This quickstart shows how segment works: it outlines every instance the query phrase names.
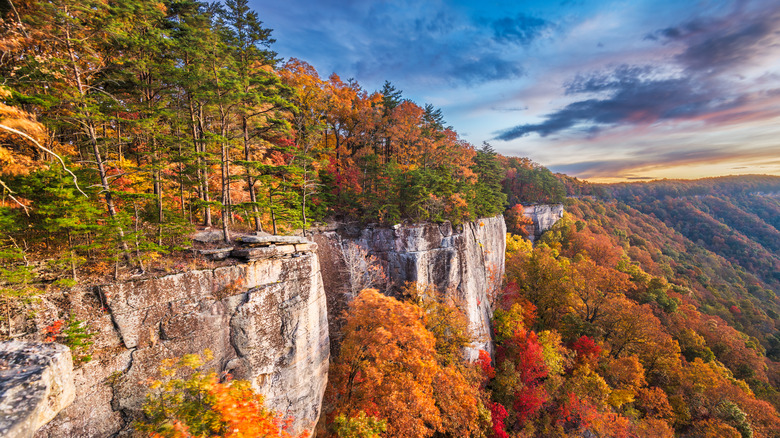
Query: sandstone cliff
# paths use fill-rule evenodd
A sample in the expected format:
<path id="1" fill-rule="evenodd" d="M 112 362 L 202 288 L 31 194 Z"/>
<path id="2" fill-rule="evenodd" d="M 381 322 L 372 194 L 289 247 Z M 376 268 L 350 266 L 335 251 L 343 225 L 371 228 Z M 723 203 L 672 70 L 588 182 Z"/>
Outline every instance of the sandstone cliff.
<path id="1" fill-rule="evenodd" d="M 465 311 L 477 340 L 467 352 L 469 359 L 476 359 L 479 349 L 492 350 L 490 323 L 492 301 L 503 277 L 506 226 L 501 215 L 453 227 L 449 223 L 357 228 L 343 227 L 337 232 L 316 233 L 314 240 L 320 244 L 303 243 L 299 238 L 244 236 L 241 248 L 208 250 L 207 257 L 232 255 L 250 261 L 212 269 L 194 270 L 164 277 L 77 288 L 61 297 L 65 302 L 42 301 L 42 313 L 55 313 L 65 307 L 77 318 L 87 320 L 95 335 L 94 359 L 74 370 L 75 400 L 34 435 L 38 437 L 83 437 L 121 435 L 140 411 L 146 389 L 142 382 L 158 377 L 158 367 L 163 359 L 211 349 L 215 358 L 205 366 L 252 382 L 254 388 L 266 396 L 267 406 L 294 418 L 294 431 L 313 430 L 319 416 L 327 377 L 330 346 L 328 323 L 338 325 L 338 316 L 347 301 L 345 287 L 351 280 L 345 269 L 344 248 L 362 248 L 377 260 L 387 274 L 385 287 L 389 294 L 396 293 L 408 280 L 433 286 L 457 300 Z"/>
<path id="2" fill-rule="evenodd" d="M 563 204 L 541 204 L 528 206 L 524 208 L 524 215 L 532 219 L 533 225 L 527 228 L 529 235 L 528 237 L 532 242 L 539 238 L 543 232 L 549 230 L 557 221 L 563 217 L 564 209 Z"/>
<path id="3" fill-rule="evenodd" d="M 141 382 L 158 375 L 158 367 L 163 359 L 211 349 L 215 357 L 206 367 L 232 373 L 236 378 L 249 380 L 257 390 L 265 395 L 267 406 L 294 418 L 294 430 L 313 429 L 319 417 L 322 397 L 326 385 L 329 354 L 326 306 L 318 259 L 313 245 L 298 245 L 283 251 L 275 247 L 265 252 L 269 258 L 208 270 L 195 270 L 165 277 L 113 284 L 91 289 L 74 290 L 69 294 L 70 306 L 81 318 L 87 317 L 93 330 L 97 330 L 94 359 L 75 371 L 76 398 L 74 402 L 37 433 L 37 437 L 83 437 L 108 436 L 124 429 L 139 412 L 146 388 Z"/>
<path id="4" fill-rule="evenodd" d="M 472 331 L 477 340 L 467 352 L 467 356 L 474 361 L 480 348 L 492 351 L 490 323 L 492 299 L 500 286 L 504 271 L 506 228 L 502 215 L 478 220 L 453 227 L 450 223 L 434 224 L 429 223 L 401 225 L 392 228 L 370 226 L 366 228 L 343 226 L 336 231 L 315 234 L 314 239 L 319 247 L 328 297 L 330 320 L 333 333 L 338 333 L 338 315 L 344 310 L 347 299 L 345 286 L 351 281 L 345 265 L 344 250 L 351 245 L 356 245 L 377 258 L 387 277 L 386 290 L 393 295 L 405 282 L 415 281 L 421 284 L 435 286 L 438 290 L 456 298 L 469 318 Z"/>

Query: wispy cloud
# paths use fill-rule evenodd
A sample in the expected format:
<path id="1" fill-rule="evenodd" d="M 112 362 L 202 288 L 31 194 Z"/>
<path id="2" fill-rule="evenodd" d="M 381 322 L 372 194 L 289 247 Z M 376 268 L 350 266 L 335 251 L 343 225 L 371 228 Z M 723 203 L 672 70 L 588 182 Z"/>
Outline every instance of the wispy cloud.
<path id="1" fill-rule="evenodd" d="M 495 39 L 500 42 L 516 43 L 523 45 L 527 45 L 541 36 L 545 30 L 552 26 L 552 23 L 546 20 L 526 14 L 521 13 L 513 17 L 503 17 L 492 22 L 492 26 Z"/>
<path id="2" fill-rule="evenodd" d="M 744 117 L 762 96 L 745 91 L 746 83 L 734 84 L 745 79 L 738 76 L 738 68 L 771 50 L 777 51 L 776 43 L 780 32 L 780 4 L 772 8 L 752 11 L 740 10 L 724 18 L 704 20 L 694 20 L 653 32 L 646 37 L 663 44 L 674 43 L 683 48 L 667 60 L 667 64 L 661 67 L 645 65 L 621 65 L 604 72 L 590 72 L 578 75 L 564 86 L 566 95 L 588 95 L 585 99 L 577 100 L 544 116 L 541 122 L 520 124 L 498 132 L 495 139 L 511 140 L 535 133 L 543 137 L 575 128 L 584 135 L 591 136 L 604 128 L 624 124 L 650 124 L 667 120 L 707 119 L 711 114 L 710 122 L 724 123 L 733 117 Z M 768 118 L 775 117 L 776 113 L 772 110 L 764 115 Z"/>

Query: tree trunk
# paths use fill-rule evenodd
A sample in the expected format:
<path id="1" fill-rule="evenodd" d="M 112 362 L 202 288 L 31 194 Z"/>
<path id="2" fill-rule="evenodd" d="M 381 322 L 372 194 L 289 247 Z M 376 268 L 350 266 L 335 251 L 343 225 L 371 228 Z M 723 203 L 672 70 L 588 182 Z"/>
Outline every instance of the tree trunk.
<path id="1" fill-rule="evenodd" d="M 203 176 L 202 197 L 204 203 L 204 226 L 208 227 L 212 227 L 212 216 L 210 203 L 209 184 L 209 176 L 208 161 L 205 156 L 207 149 L 205 138 L 203 106 L 201 102 L 198 102 L 198 124 L 200 136 L 200 151 L 203 156 L 203 163 L 202 172 Z"/>
<path id="2" fill-rule="evenodd" d="M 256 232 L 262 232 L 262 226 L 259 215 L 259 209 L 257 203 L 257 198 L 256 191 L 254 186 L 255 182 L 251 174 L 250 167 L 247 165 L 246 172 L 247 185 L 249 192 Z M 251 157 L 249 144 L 248 121 L 246 116 L 242 114 L 243 142 L 244 140 L 244 157 L 245 161 L 249 162 Z"/>
<path id="3" fill-rule="evenodd" d="M 122 227 L 116 221 L 117 215 L 107 177 L 103 160 L 100 152 L 94 125 L 89 112 L 86 108 L 83 102 L 78 106 L 80 106 L 86 119 L 81 122 L 89 139 L 97 166 L 100 178 L 109 217 L 115 222 L 117 228 L 117 232 L 121 247 L 124 252 L 124 256 L 129 259 L 128 248 Z M 68 53 L 74 73 L 80 97 L 84 98 L 86 95 L 82 81 L 81 75 L 71 43 L 69 28 L 66 26 L 66 41 Z"/>

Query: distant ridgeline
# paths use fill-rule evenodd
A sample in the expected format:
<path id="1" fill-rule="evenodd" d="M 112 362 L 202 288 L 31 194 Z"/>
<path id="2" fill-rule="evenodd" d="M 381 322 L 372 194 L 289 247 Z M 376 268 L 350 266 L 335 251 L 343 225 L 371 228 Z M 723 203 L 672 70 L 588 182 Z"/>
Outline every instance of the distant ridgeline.
<path id="1" fill-rule="evenodd" d="M 780 176 L 752 175 L 702 179 L 693 181 L 667 180 L 641 184 L 619 184 L 606 186 L 611 196 L 644 213 L 651 214 L 690 240 L 740 266 L 760 279 L 774 290 L 780 293 L 780 201 L 777 197 L 780 192 Z"/>

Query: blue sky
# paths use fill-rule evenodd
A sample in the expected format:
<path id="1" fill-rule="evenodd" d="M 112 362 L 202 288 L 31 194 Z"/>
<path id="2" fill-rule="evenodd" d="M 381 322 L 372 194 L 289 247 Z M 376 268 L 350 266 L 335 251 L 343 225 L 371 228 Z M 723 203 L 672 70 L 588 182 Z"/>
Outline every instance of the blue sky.
<path id="1" fill-rule="evenodd" d="M 324 78 L 335 72 L 344 79 L 354 78 L 371 92 L 388 80 L 418 104 L 429 103 L 441 108 L 446 120 L 467 140 L 478 146 L 485 140 L 504 155 L 527 156 L 553 170 L 596 181 L 656 178 L 685 178 L 746 173 L 780 174 L 780 2 L 773 0 L 736 1 L 682 0 L 587 1 L 583 0 L 541 1 L 285 0 L 249 0 L 277 41 L 274 48 L 282 58 L 296 57 L 311 63 Z"/>

